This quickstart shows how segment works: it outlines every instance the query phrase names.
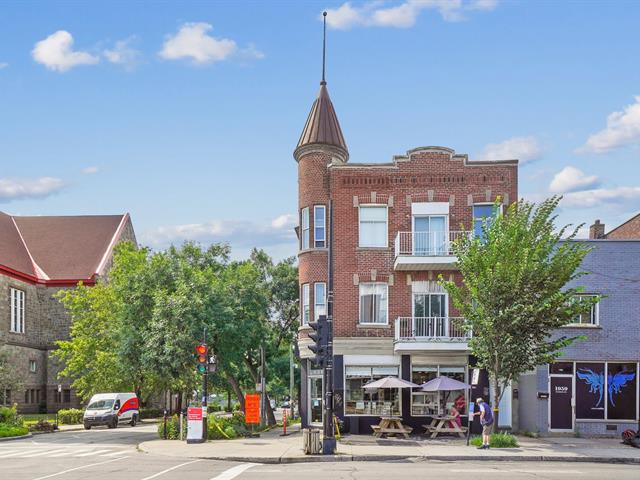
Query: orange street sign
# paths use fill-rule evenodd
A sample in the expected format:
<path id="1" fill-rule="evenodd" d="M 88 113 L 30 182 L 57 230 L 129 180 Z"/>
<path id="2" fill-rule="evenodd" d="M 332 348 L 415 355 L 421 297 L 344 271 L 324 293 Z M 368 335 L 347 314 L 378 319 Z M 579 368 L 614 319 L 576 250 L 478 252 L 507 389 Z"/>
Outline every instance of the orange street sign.
<path id="1" fill-rule="evenodd" d="M 260 424 L 260 394 L 245 394 L 245 422 L 248 424 Z"/>

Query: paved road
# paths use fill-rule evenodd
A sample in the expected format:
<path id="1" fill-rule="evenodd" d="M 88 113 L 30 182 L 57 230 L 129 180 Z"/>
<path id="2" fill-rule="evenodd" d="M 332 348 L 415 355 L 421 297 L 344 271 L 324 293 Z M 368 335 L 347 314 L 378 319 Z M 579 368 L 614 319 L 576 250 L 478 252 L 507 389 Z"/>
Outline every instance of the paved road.
<path id="1" fill-rule="evenodd" d="M 155 438 L 155 425 L 140 425 L 134 428 L 122 426 L 115 430 L 96 428 L 90 431 L 68 432 L 36 436 L 31 439 L 0 443 L 0 479 L 17 480 L 78 480 L 82 479 L 101 480 L 278 480 L 287 479 L 324 480 L 331 479 L 372 480 L 377 479 L 392 480 L 401 479 L 412 480 L 425 478 L 452 479 L 471 478 L 475 480 L 492 479 L 539 479 L 596 480 L 612 478 L 618 480 L 639 479 L 638 465 L 615 465 L 549 462 L 545 463 L 467 462 L 357 462 L 315 463 L 284 465 L 263 465 L 161 457 L 137 452 L 136 443 Z"/>

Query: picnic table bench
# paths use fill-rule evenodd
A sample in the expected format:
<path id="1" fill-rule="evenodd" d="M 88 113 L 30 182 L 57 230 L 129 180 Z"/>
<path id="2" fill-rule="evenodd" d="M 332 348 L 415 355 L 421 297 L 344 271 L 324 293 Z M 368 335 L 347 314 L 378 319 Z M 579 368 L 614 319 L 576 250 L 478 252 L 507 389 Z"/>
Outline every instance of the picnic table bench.
<path id="1" fill-rule="evenodd" d="M 400 417 L 381 417 L 380 424 L 371 426 L 374 436 L 380 438 L 384 435 L 389 435 L 404 436 L 404 438 L 408 438 L 409 433 L 411 433 L 413 429 L 410 427 L 403 425 Z"/>
<path id="2" fill-rule="evenodd" d="M 456 417 L 445 415 L 440 416 L 433 416 L 430 425 L 422 425 L 426 430 L 431 433 L 431 438 L 436 438 L 439 434 L 446 433 L 453 433 L 458 435 L 462 438 L 466 437 L 467 427 L 460 427 L 456 421 Z"/>

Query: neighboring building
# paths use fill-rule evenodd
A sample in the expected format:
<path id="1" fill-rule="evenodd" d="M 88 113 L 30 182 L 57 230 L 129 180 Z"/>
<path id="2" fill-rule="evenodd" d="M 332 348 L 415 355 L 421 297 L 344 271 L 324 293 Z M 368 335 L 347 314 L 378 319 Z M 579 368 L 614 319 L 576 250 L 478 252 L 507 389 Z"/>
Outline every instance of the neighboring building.
<path id="1" fill-rule="evenodd" d="M 583 240 L 593 249 L 586 257 L 580 268 L 588 274 L 573 281 L 570 286 L 584 286 L 584 295 L 597 295 L 601 297 L 599 302 L 589 313 L 581 315 L 573 324 L 559 330 L 555 335 L 572 336 L 585 336 L 586 340 L 577 340 L 564 350 L 557 362 L 549 366 L 543 366 L 521 377 L 519 383 L 519 424 L 521 430 L 544 433 L 563 432 L 577 432 L 588 435 L 610 435 L 618 437 L 625 429 L 637 427 L 640 414 L 638 382 L 640 355 L 640 240 L 600 240 Z"/>
<path id="2" fill-rule="evenodd" d="M 600 222 L 600 220 L 595 220 L 594 224 L 590 226 L 589 237 L 591 239 L 616 239 L 620 240 L 625 239 L 640 239 L 640 213 L 639 213 L 622 224 L 605 234 L 605 225 Z"/>
<path id="3" fill-rule="evenodd" d="M 299 272 L 301 307 L 301 324 L 298 341 L 302 367 L 301 404 L 302 421 L 304 426 L 322 421 L 323 383 L 321 370 L 311 364 L 307 323 L 326 313 L 330 202 L 333 206 L 334 324 L 334 361 L 335 410 L 349 432 L 371 432 L 370 425 L 379 422 L 379 415 L 401 415 L 404 422 L 418 428 L 427 422 L 427 417 L 440 412 L 440 400 L 446 400 L 447 410 L 455 401 L 465 415 L 468 395 L 460 390 L 443 399 L 434 394 L 394 390 L 364 391 L 363 385 L 374 379 L 392 375 L 421 384 L 437 375 L 447 375 L 463 381 L 470 381 L 470 368 L 475 362 L 470 357 L 466 334 L 459 327 L 461 322 L 446 293 L 437 282 L 439 275 L 461 281 L 451 250 L 451 242 L 460 235 L 481 234 L 482 220 L 493 215 L 494 203 L 498 197 L 505 206 L 517 200 L 518 160 L 490 161 L 472 161 L 448 148 L 435 146 L 415 148 L 387 163 L 349 163 L 349 152 L 325 84 L 323 81 L 294 153 L 299 175 Z M 489 395 L 486 374 L 481 376 L 472 394 Z M 511 412 L 511 391 L 503 401 L 503 412 Z M 511 426 L 511 414 L 505 414 L 505 426 Z"/>
<path id="4" fill-rule="evenodd" d="M 113 248 L 120 241 L 129 240 L 135 242 L 135 235 L 129 215 L 97 216 L 44 216 L 34 217 L 12 216 L 0 212 L 0 316 L 0 348 L 8 350 L 15 374 L 22 382 L 21 391 L 0 391 L 0 403 L 9 404 L 17 403 L 20 411 L 26 413 L 45 411 L 54 412 L 61 408 L 77 407 L 79 402 L 66 379 L 60 380 L 56 377 L 60 369 L 50 354 L 57 340 L 68 339 L 70 318 L 54 294 L 61 290 L 75 287 L 80 282 L 91 286 L 108 271 L 112 261 Z"/>

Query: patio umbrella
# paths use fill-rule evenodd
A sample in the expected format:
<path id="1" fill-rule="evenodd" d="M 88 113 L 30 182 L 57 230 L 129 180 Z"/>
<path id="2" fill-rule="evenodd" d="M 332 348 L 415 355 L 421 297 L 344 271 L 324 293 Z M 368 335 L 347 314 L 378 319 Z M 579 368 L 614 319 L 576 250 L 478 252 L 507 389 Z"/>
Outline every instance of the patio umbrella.
<path id="1" fill-rule="evenodd" d="M 363 388 L 368 389 L 384 389 L 407 388 L 413 388 L 421 386 L 411 382 L 395 377 L 388 376 L 378 380 L 373 381 L 367 384 L 365 384 Z"/>
<path id="2" fill-rule="evenodd" d="M 472 387 L 468 384 L 445 376 L 441 376 L 433 379 L 421 385 L 421 390 L 429 392 L 443 391 L 466 390 Z"/>

